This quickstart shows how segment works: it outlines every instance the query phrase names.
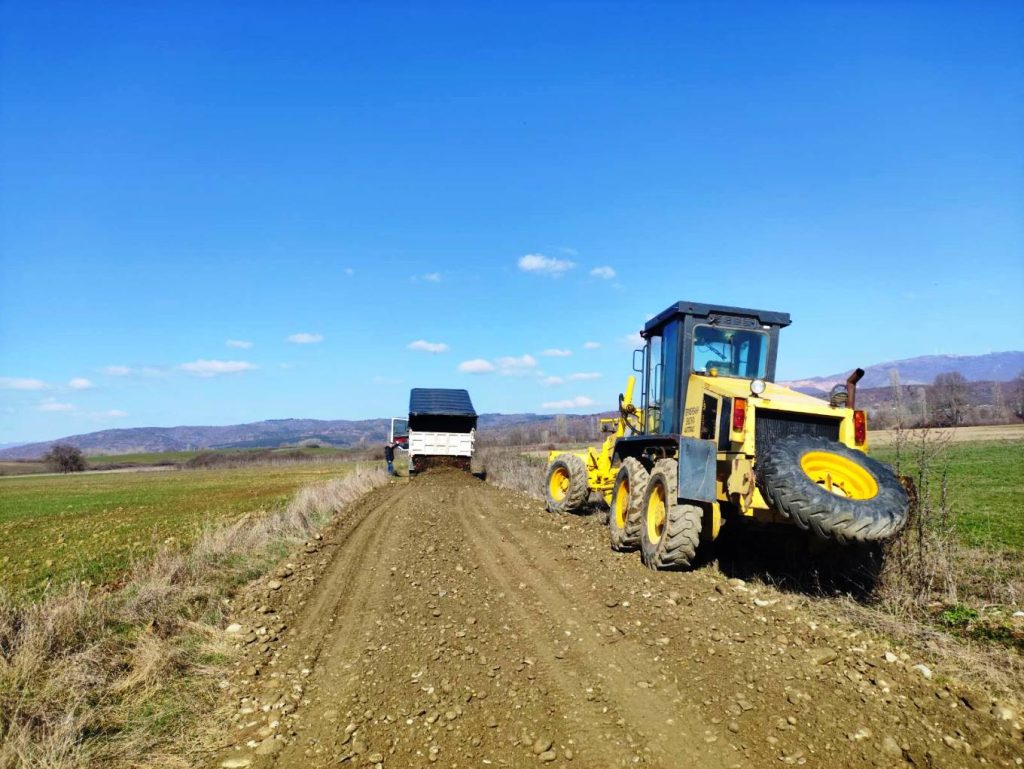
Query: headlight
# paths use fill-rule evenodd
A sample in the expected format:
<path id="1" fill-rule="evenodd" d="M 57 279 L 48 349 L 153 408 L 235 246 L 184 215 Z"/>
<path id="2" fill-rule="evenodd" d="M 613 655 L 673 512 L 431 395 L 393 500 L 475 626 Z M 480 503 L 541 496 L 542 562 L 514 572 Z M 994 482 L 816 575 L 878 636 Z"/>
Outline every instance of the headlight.
<path id="1" fill-rule="evenodd" d="M 766 388 L 766 384 L 764 380 L 759 379 L 755 379 L 751 381 L 750 386 L 751 393 L 756 396 L 763 394 Z"/>

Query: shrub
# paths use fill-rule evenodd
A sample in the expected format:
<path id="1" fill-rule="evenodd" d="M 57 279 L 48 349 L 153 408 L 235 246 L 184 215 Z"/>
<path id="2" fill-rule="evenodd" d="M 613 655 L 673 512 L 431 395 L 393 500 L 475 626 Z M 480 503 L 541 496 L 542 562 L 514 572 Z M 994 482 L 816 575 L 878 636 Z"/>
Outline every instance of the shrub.
<path id="1" fill-rule="evenodd" d="M 64 473 L 79 472 L 86 470 L 87 464 L 84 456 L 81 450 L 73 445 L 59 443 L 53 445 L 48 452 L 44 455 L 43 460 L 52 471 Z"/>

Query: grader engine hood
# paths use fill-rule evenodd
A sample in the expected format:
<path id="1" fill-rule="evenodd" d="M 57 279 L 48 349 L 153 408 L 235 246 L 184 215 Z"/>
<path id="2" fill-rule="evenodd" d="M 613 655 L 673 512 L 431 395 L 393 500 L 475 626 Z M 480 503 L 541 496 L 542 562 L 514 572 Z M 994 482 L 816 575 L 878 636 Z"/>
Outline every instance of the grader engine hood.
<path id="1" fill-rule="evenodd" d="M 766 382 L 763 392 L 756 396 L 752 391 L 750 380 L 696 375 L 691 382 L 693 389 L 699 384 L 702 397 L 711 396 L 722 413 L 718 432 L 719 450 L 738 452 L 753 456 L 762 454 L 779 437 L 796 433 L 821 436 L 860 450 L 866 450 L 866 440 L 856 441 L 853 410 L 833 407 L 827 402 L 776 383 Z M 687 399 L 692 406 L 687 418 L 702 417 L 699 401 L 691 397 Z"/>
<path id="2" fill-rule="evenodd" d="M 732 398 L 746 398 L 750 406 L 757 408 L 768 408 L 785 411 L 794 411 L 840 417 L 850 411 L 846 409 L 837 409 L 820 399 L 797 391 L 785 386 L 770 382 L 765 382 L 765 391 L 757 397 L 752 393 L 750 380 L 696 375 L 694 379 L 701 382 L 705 391 Z"/>

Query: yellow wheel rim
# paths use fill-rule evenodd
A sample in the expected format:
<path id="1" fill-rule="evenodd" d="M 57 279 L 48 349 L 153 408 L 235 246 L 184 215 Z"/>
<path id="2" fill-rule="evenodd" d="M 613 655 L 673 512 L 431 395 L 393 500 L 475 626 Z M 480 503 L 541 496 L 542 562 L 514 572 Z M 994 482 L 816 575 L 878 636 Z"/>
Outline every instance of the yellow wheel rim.
<path id="1" fill-rule="evenodd" d="M 659 542 L 665 527 L 666 513 L 666 496 L 663 484 L 658 483 L 653 486 L 649 498 L 646 513 L 647 536 L 650 542 L 655 543 Z"/>
<path id="2" fill-rule="evenodd" d="M 624 480 L 619 486 L 617 492 L 614 502 L 615 521 L 617 528 L 621 529 L 625 528 L 628 511 L 628 506 L 630 493 L 628 480 Z"/>
<path id="3" fill-rule="evenodd" d="M 801 468 L 813 481 L 838 496 L 860 500 L 872 499 L 878 492 L 878 485 L 873 476 L 857 463 L 839 454 L 821 451 L 815 451 L 806 453 L 801 459 Z"/>
<path id="4" fill-rule="evenodd" d="M 549 493 L 552 500 L 561 501 L 566 497 L 570 484 L 570 480 L 568 471 L 565 467 L 560 465 L 552 471 L 549 481 Z"/>

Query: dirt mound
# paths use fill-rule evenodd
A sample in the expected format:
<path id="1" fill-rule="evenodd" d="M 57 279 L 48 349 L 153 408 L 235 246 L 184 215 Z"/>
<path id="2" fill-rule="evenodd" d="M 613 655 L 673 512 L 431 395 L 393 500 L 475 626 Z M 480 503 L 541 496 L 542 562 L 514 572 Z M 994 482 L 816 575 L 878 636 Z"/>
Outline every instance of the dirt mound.
<path id="1" fill-rule="evenodd" d="M 371 493 L 285 567 L 253 588 L 239 607 L 237 635 L 247 658 L 228 688 L 232 746 L 211 764 L 224 767 L 431 766 L 557 766 L 758 767 L 785 764 L 830 767 L 1018 765 L 1022 753 L 1019 716 L 1011 706 L 950 684 L 863 630 L 817 615 L 798 599 L 711 572 L 652 574 L 633 556 L 611 553 L 604 528 L 594 517 L 552 516 L 534 499 L 491 487 L 464 473 L 437 470 Z"/>

